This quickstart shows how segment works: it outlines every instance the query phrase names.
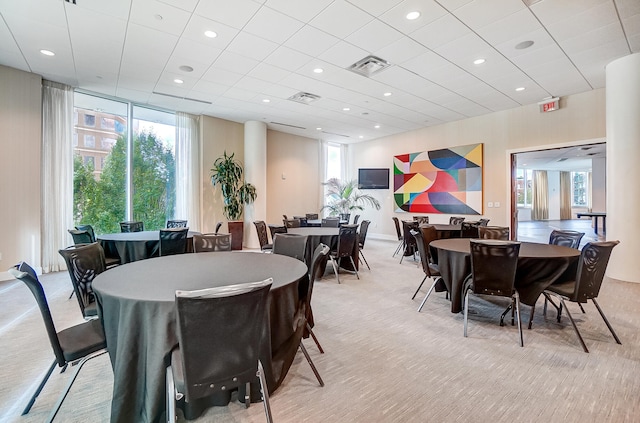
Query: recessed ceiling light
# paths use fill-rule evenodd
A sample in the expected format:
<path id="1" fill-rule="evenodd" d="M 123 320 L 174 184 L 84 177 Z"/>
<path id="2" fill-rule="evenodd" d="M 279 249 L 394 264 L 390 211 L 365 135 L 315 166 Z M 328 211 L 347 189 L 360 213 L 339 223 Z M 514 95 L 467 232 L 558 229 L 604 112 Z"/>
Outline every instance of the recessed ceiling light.
<path id="1" fill-rule="evenodd" d="M 204 32 L 204 35 L 209 38 L 213 38 L 217 37 L 217 33 L 213 31 L 209 30 L 208 30 Z"/>
<path id="2" fill-rule="evenodd" d="M 484 58 L 480 58 L 473 61 L 475 62 L 472 62 L 476 65 L 479 65 L 485 63 L 486 60 Z"/>
<path id="3" fill-rule="evenodd" d="M 524 91 L 525 89 L 525 87 L 519 87 L 514 90 L 516 91 Z"/>
<path id="4" fill-rule="evenodd" d="M 154 17 L 157 20 L 162 20 L 163 18 L 163 16 L 159 14 L 155 14 Z"/>
<path id="5" fill-rule="evenodd" d="M 266 99 L 266 98 L 262 100 L 262 102 L 267 103 L 271 102 L 270 101 L 270 99 Z"/>
<path id="6" fill-rule="evenodd" d="M 319 131 L 323 129 L 320 127 L 315 127 L 317 128 L 315 129 Z"/>
<path id="7" fill-rule="evenodd" d="M 374 127 L 375 129 L 379 129 L 380 127 L 380 125 L 375 125 Z"/>
<path id="8" fill-rule="evenodd" d="M 365 137 L 361 135 L 360 134 L 359 139 L 363 139 Z"/>
<path id="9" fill-rule="evenodd" d="M 393 94 L 390 92 L 385 92 L 383 95 L 386 97 L 390 96 Z"/>
<path id="10" fill-rule="evenodd" d="M 528 40 L 527 41 L 523 41 L 519 43 L 514 47 L 517 49 L 525 49 L 531 47 L 534 43 L 534 41 Z"/>
<path id="11" fill-rule="evenodd" d="M 341 110 L 346 111 L 350 111 L 350 108 L 349 107 L 345 107 Z"/>
<path id="12" fill-rule="evenodd" d="M 184 83 L 184 81 L 180 79 L 174 79 L 174 81 L 175 83 L 180 84 Z"/>
<path id="13" fill-rule="evenodd" d="M 183 65 L 179 67 L 180 70 L 186 72 L 192 72 L 194 70 L 193 67 L 187 65 Z"/>
<path id="14" fill-rule="evenodd" d="M 55 54 L 55 53 L 49 50 L 43 49 L 39 51 L 41 52 L 40 53 L 47 56 L 54 56 Z"/>
<path id="15" fill-rule="evenodd" d="M 321 68 L 316 68 L 312 71 L 315 73 L 319 74 L 323 72 L 323 69 Z"/>
<path id="16" fill-rule="evenodd" d="M 420 12 L 416 11 L 411 11 L 413 12 L 409 12 L 406 16 L 406 19 L 410 20 L 414 20 L 421 16 Z"/>

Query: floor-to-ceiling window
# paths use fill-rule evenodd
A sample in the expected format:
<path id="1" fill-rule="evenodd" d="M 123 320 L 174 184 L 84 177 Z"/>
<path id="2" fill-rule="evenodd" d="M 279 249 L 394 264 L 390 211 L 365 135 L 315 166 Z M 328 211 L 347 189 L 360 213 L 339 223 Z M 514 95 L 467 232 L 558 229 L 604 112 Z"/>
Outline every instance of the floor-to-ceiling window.
<path id="1" fill-rule="evenodd" d="M 143 221 L 146 229 L 152 230 L 164 227 L 166 220 L 173 217 L 175 206 L 175 114 L 137 106 L 130 107 L 127 102 L 76 92 L 74 98 L 74 195 L 74 222 L 92 224 L 98 233 L 119 232 L 119 222 L 130 219 Z M 129 128 L 131 128 L 132 143 L 129 143 Z"/>

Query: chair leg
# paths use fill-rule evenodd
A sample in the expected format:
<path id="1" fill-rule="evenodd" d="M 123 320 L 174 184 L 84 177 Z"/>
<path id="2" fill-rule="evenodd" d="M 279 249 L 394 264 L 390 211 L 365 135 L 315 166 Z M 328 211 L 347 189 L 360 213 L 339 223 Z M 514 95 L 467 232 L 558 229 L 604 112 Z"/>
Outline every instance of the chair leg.
<path id="1" fill-rule="evenodd" d="M 368 263 L 365 256 L 364 255 L 362 251 L 362 249 L 360 249 L 359 252 L 360 255 L 364 261 L 364 262 L 369 270 L 371 270 L 369 265 L 368 264 Z"/>
<path id="2" fill-rule="evenodd" d="M 264 371 L 262 364 L 260 360 L 258 360 L 258 367 L 257 376 L 259 377 L 262 396 L 263 396 L 263 402 L 267 423 L 272 423 L 273 421 L 269 399 L 269 395 L 265 376 Z"/>
<path id="3" fill-rule="evenodd" d="M 578 303 L 578 305 L 581 310 L 583 314 L 587 314 L 586 313 L 581 303 Z"/>
<path id="4" fill-rule="evenodd" d="M 464 308 L 463 306 L 464 314 L 464 337 L 467 337 L 467 333 L 468 313 L 468 308 L 469 294 L 469 290 L 467 290 L 465 294 L 464 301 Z"/>
<path id="5" fill-rule="evenodd" d="M 320 385 L 322 388 L 324 385 L 324 383 L 312 360 L 303 344 L 301 341 L 299 346 L 303 353 L 310 366 Z"/>
<path id="6" fill-rule="evenodd" d="M 418 312 L 420 312 L 427 300 L 433 290 L 434 289 L 438 279 L 436 277 L 433 282 L 425 297 L 421 303 L 418 309 Z"/>
<path id="7" fill-rule="evenodd" d="M 75 293 L 75 291 L 71 291 L 70 295 L 69 295 L 68 299 L 71 299 Z"/>
<path id="8" fill-rule="evenodd" d="M 522 347 L 524 346 L 523 339 L 523 335 L 521 322 L 520 307 L 520 300 L 519 293 L 516 291 L 514 295 L 515 308 L 515 312 L 517 319 L 517 324 L 519 333 L 520 341 L 520 346 Z"/>
<path id="9" fill-rule="evenodd" d="M 401 240 L 399 243 L 399 244 L 396 249 L 392 257 L 395 257 L 396 255 L 401 249 L 403 245 L 403 241 Z"/>
<path id="10" fill-rule="evenodd" d="M 339 274 L 338 269 L 336 265 L 335 261 L 333 257 L 329 256 L 330 259 L 333 267 L 333 269 L 337 279 L 337 282 L 340 284 Z"/>
<path id="11" fill-rule="evenodd" d="M 85 357 L 79 361 L 76 365 L 76 369 L 69 381 L 65 389 L 58 400 L 47 421 L 48 422 L 52 422 L 54 419 L 75 380 L 84 364 L 90 360 L 108 352 L 104 349 L 93 353 Z"/>
<path id="12" fill-rule="evenodd" d="M 354 270 L 357 277 L 358 280 L 359 278 L 359 277 L 357 269 L 355 263 L 353 259 L 353 257 L 349 256 L 349 258 L 352 264 Z"/>
<path id="13" fill-rule="evenodd" d="M 411 299 L 413 300 L 417 294 L 420 290 L 426 280 L 428 276 L 426 274 L 422 281 L 413 295 Z"/>
<path id="14" fill-rule="evenodd" d="M 604 321 L 614 338 L 618 344 L 621 344 L 621 342 L 614 330 L 610 324 L 596 300 L 595 298 L 590 299 L 592 300 L 597 309 Z"/>
<path id="15" fill-rule="evenodd" d="M 588 354 L 589 351 L 582 337 L 572 316 L 569 310 L 564 302 L 564 299 L 560 298 L 561 308 L 564 306 L 565 309 L 576 334 L 577 335 L 582 346 L 584 351 Z"/>
<path id="16" fill-rule="evenodd" d="M 324 354 L 324 351 L 308 322 L 306 322 L 306 326 L 309 333 L 316 344 L 320 353 Z"/>
<path id="17" fill-rule="evenodd" d="M 167 423 L 176 423 L 176 414 L 175 391 L 175 385 L 171 366 L 168 366 L 166 370 L 166 419 Z"/>
<path id="18" fill-rule="evenodd" d="M 249 382 L 248 381 L 245 385 L 245 408 L 249 408 L 250 407 L 251 399 L 251 383 Z"/>
<path id="19" fill-rule="evenodd" d="M 58 361 L 54 360 L 47 371 L 44 377 L 41 381 L 38 387 L 25 408 L 22 413 L 22 415 L 28 414 L 34 403 L 35 403 L 36 399 L 41 392 L 53 371 Z"/>
<path id="20" fill-rule="evenodd" d="M 528 329 L 531 330 L 532 328 L 532 322 L 534 317 L 535 309 L 535 303 L 531 308 L 529 321 L 528 324 Z"/>
<path id="21" fill-rule="evenodd" d="M 508 312 L 513 310 L 513 304 L 509 304 L 509 305 L 501 315 L 500 320 L 500 326 L 504 326 L 504 319 L 508 313 Z"/>

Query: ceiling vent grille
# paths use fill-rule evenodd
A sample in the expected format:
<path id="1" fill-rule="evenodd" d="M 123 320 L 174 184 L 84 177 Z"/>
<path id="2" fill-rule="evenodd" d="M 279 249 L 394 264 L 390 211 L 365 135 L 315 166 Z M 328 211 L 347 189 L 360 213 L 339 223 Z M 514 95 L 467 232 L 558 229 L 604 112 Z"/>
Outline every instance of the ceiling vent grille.
<path id="1" fill-rule="evenodd" d="M 364 76 L 369 77 L 391 66 L 389 62 L 376 56 L 370 55 L 360 60 L 347 68 L 349 70 Z"/>
<path id="2" fill-rule="evenodd" d="M 277 122 L 274 122 L 273 121 L 269 123 L 273 124 L 288 127 L 293 128 L 305 130 L 307 128 L 303 127 L 289 124 Z"/>
<path id="3" fill-rule="evenodd" d="M 305 92 L 298 92 L 287 99 L 304 104 L 309 104 L 320 99 L 321 97 L 317 95 Z"/>
<path id="4" fill-rule="evenodd" d="M 558 158 L 557 162 L 563 162 L 567 160 L 569 158 L 564 157 L 559 159 Z"/>

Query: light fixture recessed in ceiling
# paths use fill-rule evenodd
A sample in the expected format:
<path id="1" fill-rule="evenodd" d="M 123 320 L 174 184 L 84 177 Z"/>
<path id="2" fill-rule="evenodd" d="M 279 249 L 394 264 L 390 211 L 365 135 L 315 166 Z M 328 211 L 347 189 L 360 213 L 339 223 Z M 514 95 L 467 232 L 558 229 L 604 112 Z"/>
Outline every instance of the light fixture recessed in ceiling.
<path id="1" fill-rule="evenodd" d="M 487 61 L 483 58 L 479 58 L 473 61 L 475 62 L 472 62 L 476 65 L 484 64 Z"/>
<path id="2" fill-rule="evenodd" d="M 379 129 L 380 127 L 380 125 L 375 125 L 374 127 L 375 129 Z"/>
<path id="3" fill-rule="evenodd" d="M 39 51 L 41 52 L 40 53 L 46 56 L 54 56 L 55 54 L 55 53 L 49 50 L 43 49 Z"/>
<path id="4" fill-rule="evenodd" d="M 174 82 L 178 84 L 183 84 L 184 82 L 183 80 L 179 79 L 174 79 Z"/>
<path id="5" fill-rule="evenodd" d="M 341 110 L 346 111 L 350 111 L 350 108 L 349 107 L 345 107 Z"/>
<path id="6" fill-rule="evenodd" d="M 321 131 L 323 129 L 320 127 L 316 127 L 317 132 L 318 131 Z"/>
<path id="7" fill-rule="evenodd" d="M 179 67 L 180 70 L 186 72 L 192 72 L 194 70 L 193 67 L 187 65 L 183 65 Z"/>
<path id="8" fill-rule="evenodd" d="M 361 135 L 360 134 L 359 139 L 363 139 L 365 137 Z"/>
<path id="9" fill-rule="evenodd" d="M 204 35 L 209 38 L 213 38 L 217 37 L 217 33 L 213 31 L 209 30 L 208 30 L 204 32 Z"/>
<path id="10" fill-rule="evenodd" d="M 516 44 L 515 48 L 520 50 L 521 49 L 525 49 L 531 47 L 534 43 L 534 41 L 528 40 L 527 41 L 523 41 L 517 44 Z"/>
<path id="11" fill-rule="evenodd" d="M 390 96 L 393 94 L 390 92 L 385 92 L 383 95 L 386 97 Z"/>
<path id="12" fill-rule="evenodd" d="M 520 91 L 524 91 L 525 89 L 525 87 L 519 87 L 515 89 L 515 91 L 520 92 Z"/>
<path id="13" fill-rule="evenodd" d="M 409 20 L 414 20 L 420 17 L 421 13 L 417 11 L 411 11 L 413 12 L 409 12 L 406 16 L 406 19 Z"/>
<path id="14" fill-rule="evenodd" d="M 271 100 L 270 99 L 266 99 L 266 98 L 261 101 L 265 103 L 270 103 Z"/>
<path id="15" fill-rule="evenodd" d="M 163 20 L 163 16 L 159 14 L 155 14 L 154 17 L 157 20 Z"/>
<path id="16" fill-rule="evenodd" d="M 323 69 L 321 68 L 317 68 L 313 69 L 313 72 L 317 74 L 319 74 L 323 72 Z"/>

